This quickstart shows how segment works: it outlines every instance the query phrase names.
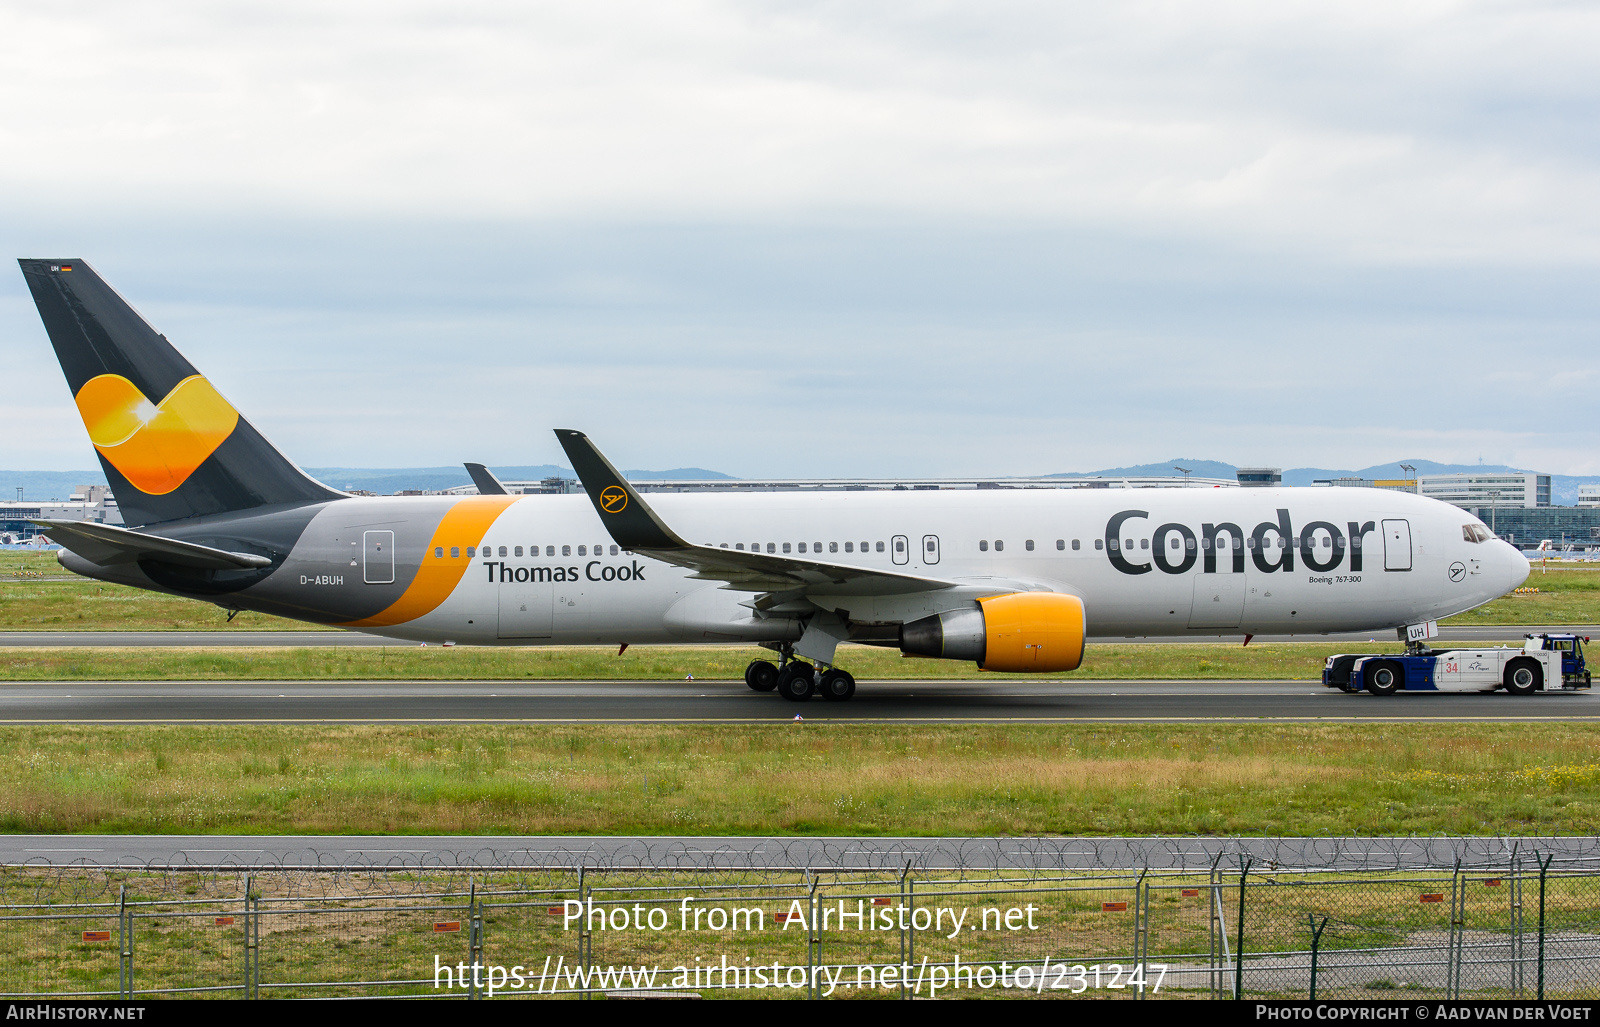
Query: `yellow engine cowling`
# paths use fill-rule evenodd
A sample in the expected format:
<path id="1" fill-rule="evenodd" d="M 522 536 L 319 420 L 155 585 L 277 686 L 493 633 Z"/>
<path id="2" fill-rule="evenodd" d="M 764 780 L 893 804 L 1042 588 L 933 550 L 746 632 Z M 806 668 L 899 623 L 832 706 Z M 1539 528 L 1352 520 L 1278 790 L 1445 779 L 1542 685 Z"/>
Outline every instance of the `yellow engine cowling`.
<path id="1" fill-rule="evenodd" d="M 1085 649 L 1086 617 L 1083 601 L 1075 596 L 1056 593 L 1026 592 L 1008 594 L 980 599 L 986 638 L 984 657 L 980 664 L 982 670 L 1006 672 L 1050 672 L 1075 670 L 1081 663 Z"/>

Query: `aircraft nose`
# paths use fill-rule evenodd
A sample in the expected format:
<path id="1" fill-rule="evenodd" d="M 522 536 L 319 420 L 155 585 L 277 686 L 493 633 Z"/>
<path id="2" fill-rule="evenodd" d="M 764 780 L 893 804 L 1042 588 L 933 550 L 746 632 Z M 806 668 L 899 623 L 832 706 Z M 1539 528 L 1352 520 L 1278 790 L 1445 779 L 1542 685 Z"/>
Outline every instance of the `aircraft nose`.
<path id="1" fill-rule="evenodd" d="M 1500 551 L 1494 561 L 1496 578 L 1500 583 L 1500 594 L 1508 593 L 1525 582 L 1531 572 L 1531 565 L 1527 557 L 1510 544 L 1501 540 L 1493 540 Z"/>

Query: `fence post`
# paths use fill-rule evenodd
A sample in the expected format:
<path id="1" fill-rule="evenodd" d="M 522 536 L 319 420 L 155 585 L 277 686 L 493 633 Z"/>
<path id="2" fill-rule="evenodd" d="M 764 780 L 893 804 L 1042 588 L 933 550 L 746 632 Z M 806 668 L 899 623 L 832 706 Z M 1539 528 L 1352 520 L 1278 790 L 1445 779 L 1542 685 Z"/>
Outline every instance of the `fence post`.
<path id="1" fill-rule="evenodd" d="M 1308 919 L 1312 932 L 1309 996 L 1310 1001 L 1316 1001 L 1316 992 L 1320 938 L 1328 921 L 1328 917 L 1324 916 L 1320 924 L 1316 921 L 1315 914 L 1308 912 Z"/>
<path id="2" fill-rule="evenodd" d="M 1453 868 L 1447 955 L 1447 976 L 1446 993 L 1448 998 L 1459 1000 L 1464 921 L 1465 891 L 1461 876 L 1459 855 Z"/>
<path id="3" fill-rule="evenodd" d="M 1223 856 L 1220 852 L 1211 867 L 1209 875 L 1210 904 L 1209 935 L 1210 982 L 1213 1000 L 1220 1000 L 1222 996 L 1222 975 L 1225 962 L 1223 951 L 1226 947 L 1225 928 L 1221 920 L 1221 887 L 1220 862 Z"/>
<path id="4" fill-rule="evenodd" d="M 119 958 L 119 992 L 125 998 L 131 1000 L 132 996 L 131 933 L 126 906 L 126 884 L 122 883 L 119 890 L 118 932 Z"/>
<path id="5" fill-rule="evenodd" d="M 258 997 L 254 985 L 256 977 L 253 970 L 254 960 L 257 953 L 253 944 L 253 934 L 252 927 L 253 921 L 251 905 L 252 875 L 247 873 L 244 879 L 243 914 L 244 958 L 244 995 L 247 1000 Z"/>
<path id="6" fill-rule="evenodd" d="M 808 972 L 807 995 L 809 999 L 820 999 L 821 995 L 818 978 L 820 963 L 821 936 L 818 921 L 820 910 L 817 895 L 820 879 L 807 868 L 805 872 L 808 886 L 807 941 Z"/>
<path id="7" fill-rule="evenodd" d="M 908 859 L 900 875 L 899 886 L 902 910 L 909 910 L 909 896 L 908 887 L 912 865 Z M 902 927 L 899 932 L 900 938 L 900 961 L 902 966 L 909 965 L 908 938 L 909 927 Z M 904 974 L 900 975 L 899 991 L 901 1000 L 909 1000 L 911 996 L 906 989 Z"/>
<path id="8" fill-rule="evenodd" d="M 247 936 L 247 944 L 252 952 L 250 986 L 251 998 L 259 998 L 260 970 L 260 954 L 261 950 L 260 937 L 260 895 L 253 892 L 253 885 L 247 885 L 246 901 L 247 907 L 251 912 L 249 928 Z"/>
<path id="9" fill-rule="evenodd" d="M 469 883 L 468 936 L 470 965 L 473 971 L 472 982 L 469 988 L 469 1000 L 479 1000 L 479 973 L 482 949 L 480 936 L 481 924 L 479 919 L 478 902 L 476 894 L 476 882 L 473 878 Z"/>
<path id="10" fill-rule="evenodd" d="M 1135 885 L 1134 908 L 1134 959 L 1136 963 L 1135 972 L 1142 982 L 1146 977 L 1145 961 L 1147 950 L 1149 903 L 1147 876 L 1149 867 L 1144 867 Z M 1145 996 L 1145 987 L 1141 983 L 1135 994 L 1135 1000 L 1143 1000 Z"/>
<path id="11" fill-rule="evenodd" d="M 1234 955 L 1236 964 L 1234 1000 L 1238 1001 L 1243 999 L 1242 981 L 1244 944 L 1244 924 L 1246 893 L 1246 880 L 1251 864 L 1250 856 L 1245 856 L 1241 868 L 1239 888 L 1239 906 L 1237 930 L 1237 938 Z"/>
<path id="12" fill-rule="evenodd" d="M 1539 891 L 1539 912 L 1537 954 L 1537 999 L 1543 1002 L 1545 987 L 1546 892 L 1547 872 L 1554 853 L 1548 853 L 1540 859 Z"/>
<path id="13" fill-rule="evenodd" d="M 906 915 L 906 943 L 907 959 L 901 969 L 902 977 L 902 992 L 908 1000 L 914 996 L 906 988 L 903 977 L 915 962 L 916 937 L 914 925 L 915 893 L 915 879 L 908 880 Z"/>
<path id="14" fill-rule="evenodd" d="M 1518 998 L 1524 995 L 1524 959 L 1522 901 L 1522 885 L 1518 860 L 1519 838 L 1513 845 L 1509 862 L 1508 893 L 1509 913 L 1511 932 L 1511 977 L 1510 986 L 1512 994 Z"/>
<path id="15" fill-rule="evenodd" d="M 580 1000 L 589 1000 L 591 997 L 589 989 L 590 973 L 590 961 L 592 954 L 592 938 L 589 928 L 589 918 L 585 915 L 579 937 L 579 960 L 584 969 L 583 984 L 579 996 Z M 590 899 L 589 891 L 586 881 L 586 864 L 580 863 L 578 882 L 579 901 L 586 907 Z"/>

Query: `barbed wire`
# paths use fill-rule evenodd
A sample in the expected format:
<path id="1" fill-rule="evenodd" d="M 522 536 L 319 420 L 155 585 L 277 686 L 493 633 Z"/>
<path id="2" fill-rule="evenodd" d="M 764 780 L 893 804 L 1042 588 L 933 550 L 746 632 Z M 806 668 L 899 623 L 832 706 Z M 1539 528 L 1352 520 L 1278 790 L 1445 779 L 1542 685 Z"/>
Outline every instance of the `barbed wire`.
<path id="1" fill-rule="evenodd" d="M 125 884 L 133 896 L 178 900 L 243 894 L 247 876 L 255 893 L 271 897 L 440 895 L 478 887 L 510 891 L 571 891 L 580 872 L 593 884 L 624 886 L 662 875 L 684 876 L 684 886 L 789 882 L 802 875 L 892 879 L 905 872 L 923 879 L 957 880 L 990 876 L 1106 878 L 1145 874 L 1238 874 L 1248 865 L 1251 873 L 1298 872 L 1368 873 L 1482 871 L 1533 872 L 1545 858 L 1553 871 L 1600 871 L 1600 837 L 1472 837 L 1438 836 L 1309 838 L 1247 837 L 1040 838 L 605 839 L 562 840 L 519 846 L 460 845 L 377 859 L 352 858 L 350 852 L 308 849 L 302 854 L 273 854 L 200 863 L 178 851 L 168 858 L 98 863 L 84 857 L 58 862 L 42 857 L 2 866 L 0 904 L 115 901 Z"/>

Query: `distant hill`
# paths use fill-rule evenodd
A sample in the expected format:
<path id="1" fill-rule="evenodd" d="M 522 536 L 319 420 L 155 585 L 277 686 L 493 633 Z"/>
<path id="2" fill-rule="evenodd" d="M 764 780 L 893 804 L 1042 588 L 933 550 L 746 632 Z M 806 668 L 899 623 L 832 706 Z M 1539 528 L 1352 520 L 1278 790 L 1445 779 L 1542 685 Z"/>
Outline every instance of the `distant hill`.
<path id="1" fill-rule="evenodd" d="M 106 480 L 102 471 L 98 469 L 92 470 L 57 472 L 0 470 L 0 500 L 17 500 L 17 487 L 23 488 L 23 499 L 29 500 L 68 499 L 78 485 L 106 484 Z"/>
<path id="2" fill-rule="evenodd" d="M 440 490 L 471 484 L 463 466 L 439 467 L 402 469 L 306 468 L 307 473 L 332 487 L 345 490 L 358 489 L 384 494 L 410 489 Z M 489 468 L 501 481 L 534 481 L 553 476 L 575 478 L 571 469 L 555 465 L 502 465 Z M 690 479 L 732 480 L 730 475 L 698 468 L 680 468 L 661 471 L 623 470 L 624 475 L 635 480 Z"/>
<path id="3" fill-rule="evenodd" d="M 340 490 L 357 489 L 388 495 L 403 490 L 442 490 L 472 483 L 463 466 L 453 466 L 418 468 L 305 468 L 306 472 L 321 482 Z M 104 473 L 98 469 L 64 472 L 0 470 L 0 500 L 16 500 L 18 486 L 23 487 L 23 498 L 30 500 L 67 499 L 78 485 L 106 484 Z M 712 480 L 732 480 L 730 475 L 701 468 L 678 468 L 666 470 L 627 470 L 623 472 L 629 479 L 644 480 L 681 479 Z M 549 476 L 576 477 L 571 469 L 554 465 L 522 465 L 490 468 L 503 481 L 538 480 Z"/>
<path id="4" fill-rule="evenodd" d="M 1045 476 L 1067 478 L 1076 477 L 1156 475 L 1179 476 L 1173 465 L 1189 468 L 1196 477 L 1234 478 L 1238 469 L 1236 465 L 1213 461 L 1176 459 L 1171 461 L 1083 472 L 1060 472 Z M 1396 462 L 1353 470 L 1318 468 L 1292 468 L 1283 470 L 1283 484 L 1287 486 L 1311 486 L 1315 480 L 1343 477 L 1357 477 L 1369 479 L 1393 479 L 1406 477 L 1408 473 Z M 1420 474 L 1493 473 L 1522 470 L 1504 465 L 1472 464 L 1447 464 L 1418 459 L 1403 460 Z M 1584 484 L 1600 484 L 1600 476 L 1552 475 L 1552 503 L 1561 506 L 1574 506 L 1578 500 L 1578 486 Z"/>
<path id="5" fill-rule="evenodd" d="M 1235 465 L 1215 461 L 1194 459 L 1187 460 L 1177 459 L 1167 462 L 1136 465 L 1085 472 L 1062 472 L 1043 475 L 1050 478 L 1141 476 L 1181 476 L 1175 467 L 1180 466 L 1189 470 L 1197 477 L 1221 478 L 1234 479 L 1237 469 Z"/>
<path id="6" fill-rule="evenodd" d="M 305 468 L 313 477 L 336 489 L 358 489 L 388 495 L 407 489 L 440 490 L 471 484 L 464 468 L 458 465 L 421 468 Z M 28 500 L 67 499 L 78 485 L 106 483 L 99 469 L 63 472 L 0 470 L 0 500 L 15 500 L 19 485 Z M 1055 478 L 1139 476 L 1180 476 L 1173 466 L 1186 467 L 1197 477 L 1234 479 L 1238 466 L 1224 462 L 1194 459 L 1175 460 L 1081 472 L 1055 472 L 1041 476 Z M 1303 467 L 1283 471 L 1284 485 L 1309 486 L 1315 480 L 1347 476 L 1384 479 L 1401 478 L 1407 474 L 1395 462 L 1351 470 Z M 656 471 L 635 469 L 622 472 L 631 479 L 737 480 L 733 476 L 707 469 L 690 467 Z M 552 464 L 491 467 L 500 480 L 520 481 L 537 480 L 550 476 L 575 477 L 570 469 Z M 1576 506 L 1579 484 L 1600 484 L 1600 476 L 1552 476 L 1552 501 L 1557 505 Z M 1404 461 L 1424 474 L 1514 471 L 1506 465 L 1447 464 L 1417 459 Z"/>

